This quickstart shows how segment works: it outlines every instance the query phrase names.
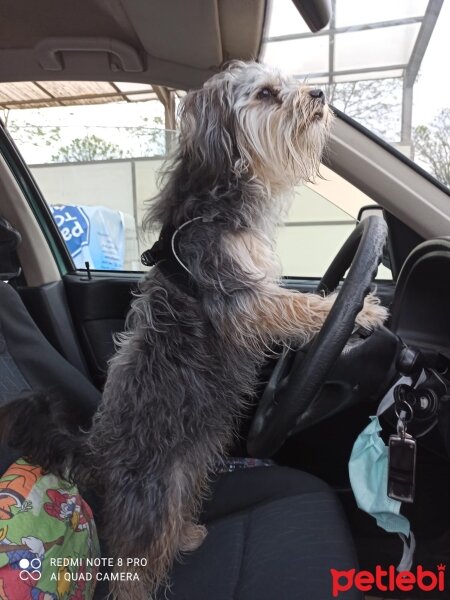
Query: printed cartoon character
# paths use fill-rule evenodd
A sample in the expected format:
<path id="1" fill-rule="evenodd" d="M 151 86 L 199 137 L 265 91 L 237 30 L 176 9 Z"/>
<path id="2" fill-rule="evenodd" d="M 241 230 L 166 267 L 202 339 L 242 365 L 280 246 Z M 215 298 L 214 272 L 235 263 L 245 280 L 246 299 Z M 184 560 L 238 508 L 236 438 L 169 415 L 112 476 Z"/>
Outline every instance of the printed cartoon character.
<path id="1" fill-rule="evenodd" d="M 8 555 L 8 563 L 0 569 L 0 600 L 58 600 L 57 595 L 45 591 L 39 588 L 38 583 L 42 574 L 42 561 L 46 551 L 56 545 L 61 545 L 65 539 L 61 537 L 53 541 L 44 543 L 39 539 L 32 536 L 22 538 L 22 544 L 15 544 L 11 542 L 4 536 L 0 543 L 0 553 Z"/>
<path id="2" fill-rule="evenodd" d="M 70 595 L 70 600 L 85 600 L 86 584 L 86 569 L 84 565 L 80 565 L 77 572 L 76 579 L 76 583 L 71 596 Z"/>
<path id="3" fill-rule="evenodd" d="M 89 529 L 89 522 L 93 517 L 90 508 L 79 495 L 72 494 L 60 489 L 58 490 L 48 490 L 47 495 L 52 501 L 44 504 L 45 511 L 50 515 L 58 519 L 69 523 L 74 532 L 78 532 Z"/>
<path id="4" fill-rule="evenodd" d="M 98 552 L 92 542 L 96 537 L 92 512 L 89 506 L 82 498 L 79 494 L 70 493 L 62 489 L 49 489 L 47 495 L 51 501 L 44 504 L 43 507 L 47 514 L 61 521 L 66 522 L 75 533 L 80 532 L 87 531 L 88 535 L 86 542 L 86 549 L 89 555 L 94 555 Z M 86 582 L 86 571 L 85 566 L 81 564 L 72 582 L 64 577 L 65 573 L 63 568 L 61 568 L 58 577 L 58 587 L 57 585 L 58 598 L 66 598 L 65 594 L 67 594 L 67 600 L 84 600 L 87 593 L 90 597 Z M 95 582 L 97 568 L 93 567 L 92 574 Z M 92 589 L 92 583 L 87 585 Z"/>
<path id="5" fill-rule="evenodd" d="M 58 598 L 65 598 L 69 595 L 72 585 L 71 578 L 71 574 L 69 570 L 66 566 L 62 566 L 58 568 L 56 591 Z"/>
<path id="6" fill-rule="evenodd" d="M 87 557 L 99 555 L 98 542 L 92 512 L 73 486 L 51 474 L 44 474 L 40 468 L 30 465 L 23 459 L 18 459 L 0 479 L 0 600 L 85 600 L 92 597 L 95 586 L 96 569 L 90 570 L 88 579 L 82 561 Z M 79 573 L 62 566 L 59 570 L 51 569 L 47 557 L 50 548 L 54 557 L 67 556 L 81 559 Z"/>
<path id="7" fill-rule="evenodd" d="M 8 520 L 12 518 L 15 513 L 30 510 L 32 504 L 25 499 L 42 474 L 41 468 L 27 464 L 14 463 L 3 477 L 0 487 L 0 520 Z"/>

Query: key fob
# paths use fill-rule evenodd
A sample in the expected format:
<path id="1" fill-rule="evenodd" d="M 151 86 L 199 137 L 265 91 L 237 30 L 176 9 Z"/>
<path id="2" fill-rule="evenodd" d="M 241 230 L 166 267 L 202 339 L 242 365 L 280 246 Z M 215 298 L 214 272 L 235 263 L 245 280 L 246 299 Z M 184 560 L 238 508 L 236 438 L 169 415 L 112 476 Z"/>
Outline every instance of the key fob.
<path id="1" fill-rule="evenodd" d="M 390 435 L 389 441 L 388 489 L 387 493 L 390 498 L 403 502 L 411 503 L 414 501 L 415 489 L 416 444 L 416 442 L 410 435 L 406 434 L 404 436 L 396 435 Z"/>

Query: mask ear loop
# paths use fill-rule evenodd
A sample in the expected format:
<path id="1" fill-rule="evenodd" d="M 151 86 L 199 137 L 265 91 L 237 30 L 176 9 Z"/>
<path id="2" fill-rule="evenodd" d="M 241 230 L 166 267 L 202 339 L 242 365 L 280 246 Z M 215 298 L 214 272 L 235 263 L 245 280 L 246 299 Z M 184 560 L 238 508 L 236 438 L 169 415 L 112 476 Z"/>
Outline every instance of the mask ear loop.
<path id="1" fill-rule="evenodd" d="M 184 263 L 178 255 L 175 249 L 175 241 L 176 237 L 182 229 L 183 229 L 188 225 L 197 220 L 205 218 L 200 216 L 189 220 L 185 222 L 176 229 L 173 234 L 171 240 L 171 246 L 172 252 L 175 258 L 180 265 L 187 273 L 193 277 L 192 273 Z"/>
<path id="2" fill-rule="evenodd" d="M 206 223 L 209 222 L 214 222 L 215 216 L 210 217 L 198 216 L 187 221 L 180 225 L 174 232 L 171 238 L 171 249 L 174 257 L 179 264 L 190 276 L 194 278 L 193 274 L 183 262 L 177 253 L 175 247 L 175 240 L 177 235 L 188 225 L 198 220 L 201 220 Z"/>
<path id="3" fill-rule="evenodd" d="M 409 537 L 407 537 L 402 533 L 398 533 L 399 536 L 403 543 L 403 552 L 402 557 L 399 563 L 396 568 L 397 572 L 408 571 L 411 569 L 413 563 L 415 550 L 416 546 L 416 542 L 415 537 L 412 530 L 410 530 Z"/>

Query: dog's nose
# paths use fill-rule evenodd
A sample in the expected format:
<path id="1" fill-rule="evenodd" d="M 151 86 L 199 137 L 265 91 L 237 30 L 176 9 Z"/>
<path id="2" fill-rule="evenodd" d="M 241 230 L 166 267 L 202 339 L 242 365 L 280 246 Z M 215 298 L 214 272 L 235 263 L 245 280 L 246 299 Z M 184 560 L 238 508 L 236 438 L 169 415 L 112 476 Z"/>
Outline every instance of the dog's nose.
<path id="1" fill-rule="evenodd" d="M 314 88 L 314 89 L 309 90 L 309 94 L 312 98 L 320 100 L 324 105 L 325 103 L 325 95 L 323 91 L 322 90 L 318 88 Z"/>

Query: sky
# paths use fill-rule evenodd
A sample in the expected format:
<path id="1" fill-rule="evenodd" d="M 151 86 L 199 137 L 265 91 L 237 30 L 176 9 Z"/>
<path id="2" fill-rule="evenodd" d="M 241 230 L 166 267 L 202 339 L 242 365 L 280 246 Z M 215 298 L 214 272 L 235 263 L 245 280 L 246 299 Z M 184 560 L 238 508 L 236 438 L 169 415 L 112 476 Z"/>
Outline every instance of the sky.
<path id="1" fill-rule="evenodd" d="M 86 131 L 80 124 L 92 128 L 88 131 L 115 143 L 123 145 L 125 130 L 116 127 L 128 127 L 141 125 L 145 116 L 151 122 L 155 116 L 163 117 L 163 106 L 157 101 L 131 103 L 94 105 L 10 111 L 9 121 L 17 124 L 30 123 L 46 126 L 61 126 L 61 144 L 69 143 L 73 138 L 85 135 Z M 450 84 L 448 78 L 448 63 L 450 56 L 450 0 L 446 0 L 444 4 L 422 63 L 418 80 L 414 88 L 413 125 L 428 124 L 442 108 L 450 108 Z M 337 0 L 341 3 L 346 3 L 346 10 L 352 15 L 358 10 L 357 19 L 362 22 L 373 20 L 374 8 L 385 12 L 386 18 L 402 4 L 414 14 L 415 9 L 426 4 L 425 0 L 380 0 Z M 48 162 L 55 148 L 43 145 L 37 147 L 31 144 L 26 144 L 20 148 L 27 161 L 32 164 Z M 293 6 L 289 0 L 272 0 L 277 19 L 273 26 L 277 28 L 292 27 Z M 379 51 L 374 47 L 373 52 Z"/>
<path id="2" fill-rule="evenodd" d="M 450 81 L 448 76 L 450 55 L 450 0 L 445 0 L 422 63 L 418 80 L 414 88 L 413 123 L 415 125 L 428 123 L 442 108 L 450 108 Z"/>

